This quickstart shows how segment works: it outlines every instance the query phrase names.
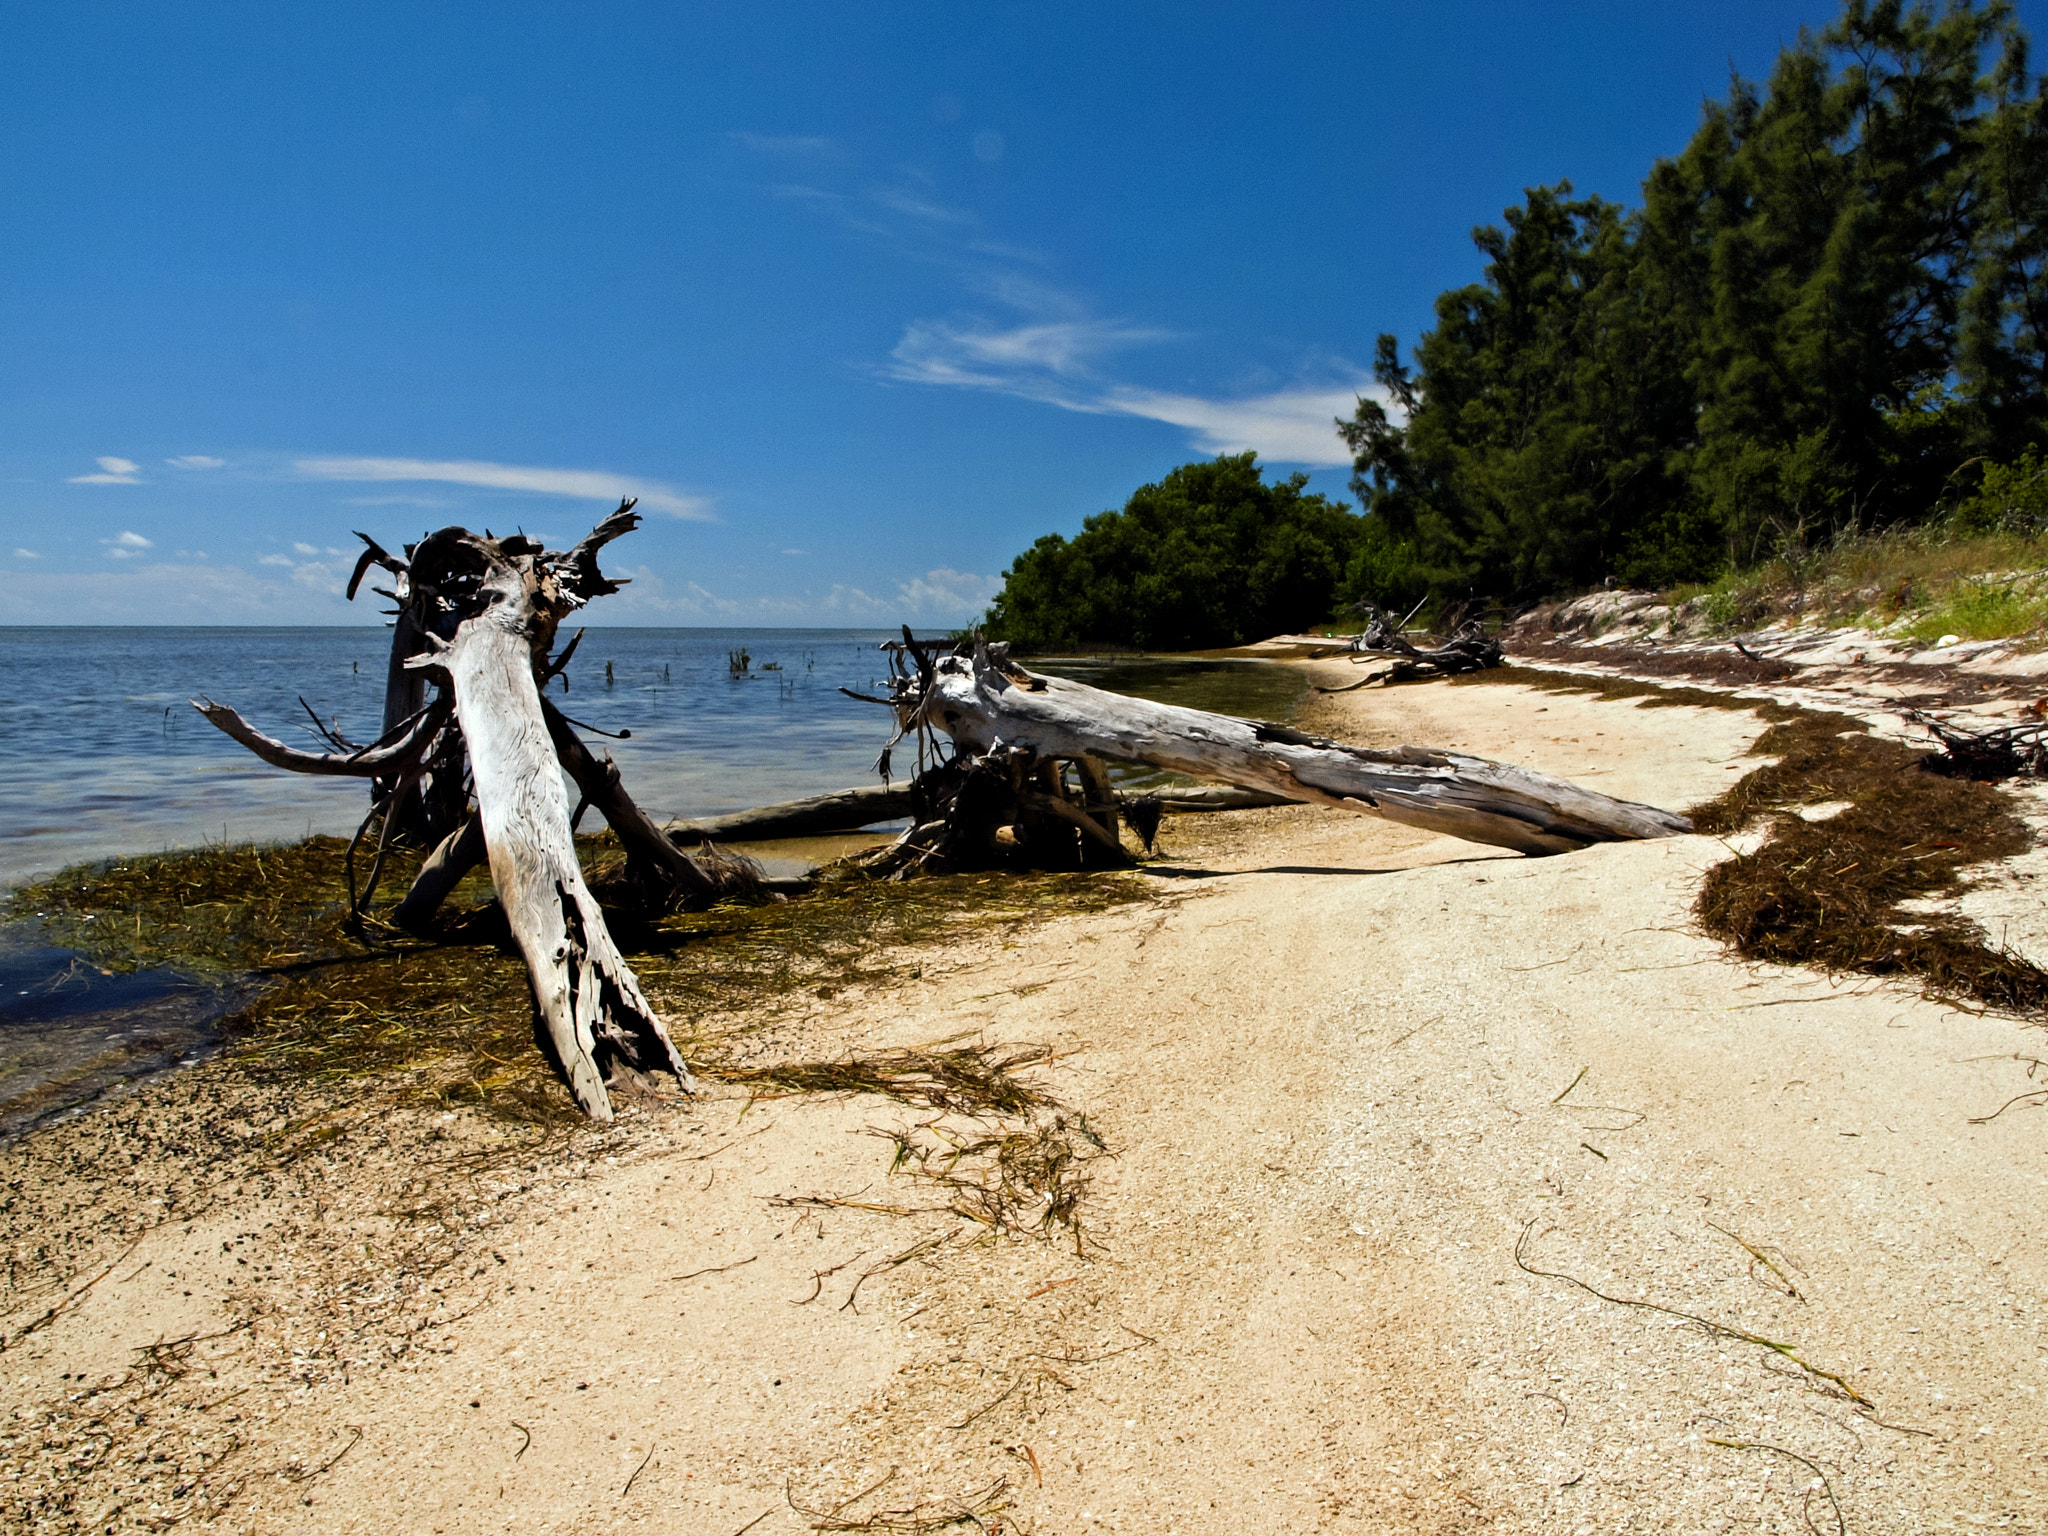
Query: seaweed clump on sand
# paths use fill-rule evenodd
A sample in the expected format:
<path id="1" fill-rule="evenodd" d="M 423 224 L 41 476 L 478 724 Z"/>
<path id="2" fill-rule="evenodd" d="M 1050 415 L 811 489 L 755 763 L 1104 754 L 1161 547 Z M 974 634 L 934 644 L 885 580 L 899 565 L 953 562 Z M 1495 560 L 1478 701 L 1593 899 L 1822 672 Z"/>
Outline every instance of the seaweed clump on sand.
<path id="1" fill-rule="evenodd" d="M 503 1119 L 546 1123 L 580 1118 L 534 1042 L 529 983 L 481 870 L 455 890 L 437 939 L 369 925 L 350 928 L 344 840 L 318 836 L 286 846 L 211 848 L 73 869 L 13 895 L 8 915 L 39 918 L 51 938 L 113 971 L 161 966 L 209 977 L 244 976 L 258 985 L 253 997 L 225 1020 L 229 1067 L 395 1093 L 402 1099 L 476 1105 Z M 787 902 L 662 913 L 631 905 L 628 886 L 605 877 L 622 852 L 608 834 L 578 841 L 613 930 L 649 995 L 670 1018 L 679 1046 L 708 1077 L 740 1076 L 760 1069 L 770 1027 L 850 990 L 912 978 L 935 950 L 971 937 L 1000 939 L 1045 919 L 1147 899 L 1137 882 L 1116 876 L 998 873 L 933 877 L 900 883 L 832 879 Z M 957 1091 L 1000 1111 L 1002 1071 Z M 848 1083 L 790 1080 L 788 1088 L 834 1092 Z"/>
<path id="2" fill-rule="evenodd" d="M 1751 750 L 1778 760 L 1747 775 L 1723 795 L 1690 812 L 1701 832 L 1730 834 L 1768 818 L 1771 828 L 1761 847 L 1715 866 L 1706 877 L 1696 909 L 1705 928 L 1751 958 L 1921 982 L 1929 997 L 2031 1016 L 2048 1008 L 2048 972 L 2003 945 L 1993 948 L 1980 925 L 1958 914 L 1915 910 L 1908 906 L 1954 896 L 1967 889 L 1969 867 L 2018 855 L 2035 840 L 2006 795 L 1991 786 L 1927 771 L 1924 752 L 1873 737 L 1845 717 L 1807 713 L 1769 728 Z M 1844 809 L 1810 820 L 1793 807 L 1839 803 Z"/>
<path id="3" fill-rule="evenodd" d="M 1688 811 L 1698 832 L 1726 837 L 1768 822 L 1762 845 L 1710 868 L 1694 910 L 1705 930 L 1752 959 L 1918 982 L 1930 998 L 2035 1017 L 2048 1013 L 2048 972 L 2003 945 L 1994 947 L 1980 926 L 1961 915 L 1913 909 L 1967 890 L 1970 868 L 2025 852 L 2035 840 L 2007 793 L 1957 774 L 1945 757 L 1872 736 L 1855 718 L 1699 687 L 1665 686 L 1631 677 L 1510 667 L 1455 679 L 1451 687 L 1514 683 L 1553 693 L 1587 694 L 1648 708 L 1690 706 L 1750 711 L 1770 723 L 1749 751 L 1774 760 L 1747 774 L 1723 794 Z M 1843 808 L 1808 820 L 1797 807 L 1838 805 Z"/>

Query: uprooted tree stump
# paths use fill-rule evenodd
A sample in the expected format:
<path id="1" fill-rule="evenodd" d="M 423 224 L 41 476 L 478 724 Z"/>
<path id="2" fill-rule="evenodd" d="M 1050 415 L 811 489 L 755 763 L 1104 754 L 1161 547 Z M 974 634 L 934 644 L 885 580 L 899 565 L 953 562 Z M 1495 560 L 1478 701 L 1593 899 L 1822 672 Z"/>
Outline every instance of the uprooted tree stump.
<path id="1" fill-rule="evenodd" d="M 373 564 L 395 577 L 392 589 L 375 589 L 397 603 L 381 737 L 364 747 L 322 726 L 333 752 L 303 752 L 259 733 L 226 704 L 194 701 L 205 718 L 267 762 L 292 771 L 366 778 L 372 782 L 372 806 L 349 846 L 350 921 L 362 927 L 391 848 L 401 841 L 432 850 L 390 921 L 411 932 L 428 933 L 442 901 L 469 870 L 487 860 L 508 926 L 526 964 L 535 1008 L 537 1039 L 586 1115 L 608 1121 L 613 1090 L 651 1088 L 665 1074 L 687 1091 L 692 1077 L 612 938 L 578 863 L 573 828 L 587 806 L 603 814 L 626 853 L 625 884 L 641 903 L 660 908 L 748 892 L 753 875 L 740 860 L 696 860 L 678 848 L 630 798 L 612 761 L 595 758 L 542 690 L 566 666 L 577 640 L 553 655 L 558 626 L 566 616 L 625 584 L 600 573 L 598 553 L 640 523 L 629 499 L 570 551 L 557 553 L 522 535 L 501 539 L 446 527 L 394 556 L 369 538 L 347 589 L 351 600 Z M 375 826 L 375 851 L 363 888 L 356 890 L 353 860 Z M 561 778 L 565 769 L 584 802 L 572 812 Z"/>
<path id="2" fill-rule="evenodd" d="M 1440 645 L 1420 648 L 1407 639 L 1403 629 L 1407 619 L 1399 619 L 1375 605 L 1366 602 L 1353 608 L 1368 620 L 1365 630 L 1349 638 L 1348 649 L 1354 662 L 1372 660 L 1391 663 L 1385 671 L 1362 682 L 1319 691 L 1340 692 L 1374 683 L 1406 682 L 1496 668 L 1506 664 L 1501 643 L 1476 620 L 1462 624 Z"/>
<path id="3" fill-rule="evenodd" d="M 869 872 L 898 879 L 913 872 L 1015 865 L 1061 869 L 1122 864 L 1128 859 L 1116 829 L 1120 811 L 1149 847 L 1161 807 L 1156 796 L 1121 801 L 1106 769 L 1110 761 L 1172 771 L 1260 793 L 1282 803 L 1320 803 L 1534 856 L 1561 853 L 1596 843 L 1666 836 L 1692 830 L 1683 815 L 1608 797 L 1553 777 L 1456 752 L 1414 747 L 1375 751 L 1275 725 L 1135 699 L 1022 669 L 999 642 L 918 642 L 906 628 L 902 642 L 887 642 L 891 665 L 890 697 L 854 696 L 893 707 L 898 728 L 878 765 L 886 776 L 894 746 L 907 735 L 916 739 L 920 770 L 912 783 L 913 824 L 895 843 L 866 859 Z"/>

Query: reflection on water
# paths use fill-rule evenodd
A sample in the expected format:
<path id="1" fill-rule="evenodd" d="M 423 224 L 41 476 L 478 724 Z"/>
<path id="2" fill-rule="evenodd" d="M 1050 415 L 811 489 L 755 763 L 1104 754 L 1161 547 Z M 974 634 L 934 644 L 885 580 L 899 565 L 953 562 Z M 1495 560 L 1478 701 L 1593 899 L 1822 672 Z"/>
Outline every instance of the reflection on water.
<path id="1" fill-rule="evenodd" d="M 263 764 L 205 722 L 187 704 L 200 696 L 231 703 L 260 729 L 293 745 L 321 750 L 308 710 L 360 742 L 378 735 L 388 640 L 385 629 L 0 628 L 0 651 L 16 684 L 0 694 L 0 889 L 75 862 L 219 842 L 271 841 L 353 831 L 367 804 L 360 782 L 287 773 Z M 658 818 L 707 816 L 873 781 L 872 763 L 890 733 L 886 710 L 845 697 L 841 686 L 874 693 L 887 673 L 877 631 L 592 628 L 574 658 L 560 703 L 573 718 L 628 739 L 604 741 L 635 798 Z M 1120 657 L 1047 659 L 1031 665 L 1114 691 L 1231 714 L 1286 721 L 1308 688 L 1299 669 L 1259 662 Z M 748 671 L 735 677 L 728 657 L 744 647 Z"/>
<path id="2" fill-rule="evenodd" d="M 214 1023 L 233 1006 L 238 991 L 204 984 L 164 970 L 122 974 L 104 972 L 71 951 L 43 944 L 36 923 L 0 925 L 0 1140 L 13 1135 L 99 1093 L 118 1082 L 203 1058 L 218 1042 Z"/>

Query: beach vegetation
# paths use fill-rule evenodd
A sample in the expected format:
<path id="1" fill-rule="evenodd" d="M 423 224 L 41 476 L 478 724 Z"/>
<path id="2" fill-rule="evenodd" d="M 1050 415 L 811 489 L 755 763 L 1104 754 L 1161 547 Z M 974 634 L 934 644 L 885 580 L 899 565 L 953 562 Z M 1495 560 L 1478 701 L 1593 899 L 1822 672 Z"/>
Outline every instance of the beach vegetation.
<path id="1" fill-rule="evenodd" d="M 1185 464 L 1133 493 L 1122 508 L 1090 516 L 1075 537 L 1047 534 L 1013 561 L 982 627 L 988 636 L 1036 653 L 1094 647 L 1164 651 L 1224 648 L 1307 627 L 1331 616 L 1360 561 L 1373 570 L 1396 556 L 1384 542 L 1367 538 L 1371 520 L 1307 489 L 1305 473 L 1268 481 L 1251 453 Z"/>
<path id="2" fill-rule="evenodd" d="M 1681 152 L 1652 166 L 1635 209 L 1574 193 L 1570 182 L 1536 188 L 1473 239 L 1485 263 L 1479 281 L 1446 292 L 1406 360 L 1395 336 L 1380 338 L 1374 372 L 1379 386 L 1344 424 L 1360 501 L 1435 592 L 1527 600 L 1615 579 L 1640 586 L 1703 582 L 1775 560 L 1792 580 L 1840 535 L 1959 518 L 1965 532 L 2037 533 L 2048 514 L 2048 409 L 2048 98 L 2010 4 L 1850 0 L 1834 24 L 1784 48 L 1764 83 L 1734 79 Z"/>
<path id="3" fill-rule="evenodd" d="M 451 897 L 438 940 L 378 928 L 350 931 L 344 840 L 317 836 L 291 845 L 215 847 L 73 869 L 12 893 L 7 916 L 39 919 L 47 936 L 107 970 L 169 969 L 246 986 L 246 999 L 224 1022 L 228 1063 L 244 1071 L 482 1109 L 499 1118 L 552 1124 L 577 1119 L 575 1107 L 535 1043 L 526 972 L 483 871 L 470 875 Z M 578 839 L 580 856 L 613 934 L 686 1059 L 701 1076 L 802 1088 L 809 1082 L 779 1049 L 778 1027 L 835 997 L 914 978 L 937 950 L 969 937 L 1002 941 L 1049 918 L 1147 899 L 1136 882 L 1118 875 L 1002 873 L 929 877 L 908 883 L 829 878 L 791 901 L 649 915 L 624 881 L 624 853 L 609 833 Z M 998 1090 L 1009 1069 L 991 1070 L 954 1055 L 925 1061 L 961 1105 Z M 914 1084 L 896 1097 L 937 1101 L 897 1064 L 881 1076 Z M 811 1085 L 857 1088 L 842 1072 Z"/>
<path id="4" fill-rule="evenodd" d="M 1813 711 L 1714 688 L 1507 666 L 1451 679 L 1449 687 L 1523 686 L 1560 694 L 1588 694 L 1645 708 L 1706 707 L 1754 712 L 1769 724 L 1748 750 L 1759 764 L 1718 797 L 1687 809 L 1697 831 L 1719 837 L 1762 832 L 1761 842 L 1708 868 L 1693 910 L 1702 929 L 1748 959 L 1900 981 L 1939 1001 L 2037 1020 L 2048 1016 L 2048 973 L 1951 906 L 1983 868 L 2026 851 L 2035 840 L 2012 797 L 1992 783 L 1973 782 L 1950 755 L 1872 736 L 1860 721 L 1832 711 Z M 1801 810 L 1823 805 L 1833 813 L 1808 819 Z"/>

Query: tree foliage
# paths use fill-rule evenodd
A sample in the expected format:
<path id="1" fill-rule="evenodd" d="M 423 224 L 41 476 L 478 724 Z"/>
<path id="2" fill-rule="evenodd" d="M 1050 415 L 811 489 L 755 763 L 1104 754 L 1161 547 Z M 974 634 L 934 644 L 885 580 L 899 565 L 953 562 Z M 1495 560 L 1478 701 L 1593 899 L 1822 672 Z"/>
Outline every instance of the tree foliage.
<path id="1" fill-rule="evenodd" d="M 2014 457 L 2048 437 L 2048 92 L 2029 70 L 2027 40 L 2005 0 L 1851 0 L 1833 26 L 1784 50 L 1762 88 L 1736 78 L 1681 153 L 1652 167 L 1639 210 L 1573 196 L 1571 184 L 1532 189 L 1504 221 L 1473 236 L 1486 261 L 1480 282 L 1443 294 L 1408 367 L 1393 336 L 1381 337 L 1375 371 L 1382 391 L 1338 427 L 1355 454 L 1354 488 L 1375 520 L 1391 566 L 1417 573 L 1437 590 L 1526 597 L 1608 576 L 1667 581 L 1702 575 L 1844 527 L 1922 519 L 1975 463 Z"/>
<path id="2" fill-rule="evenodd" d="M 1090 516 L 1074 539 L 1047 534 L 1014 561 L 983 626 L 988 635 L 1037 651 L 1097 644 L 1168 650 L 1224 647 L 1317 623 L 1332 614 L 1341 584 L 1359 549 L 1367 520 L 1325 497 L 1305 492 L 1306 474 L 1266 484 L 1252 453 L 1186 464 L 1133 494 L 1122 509 Z"/>

